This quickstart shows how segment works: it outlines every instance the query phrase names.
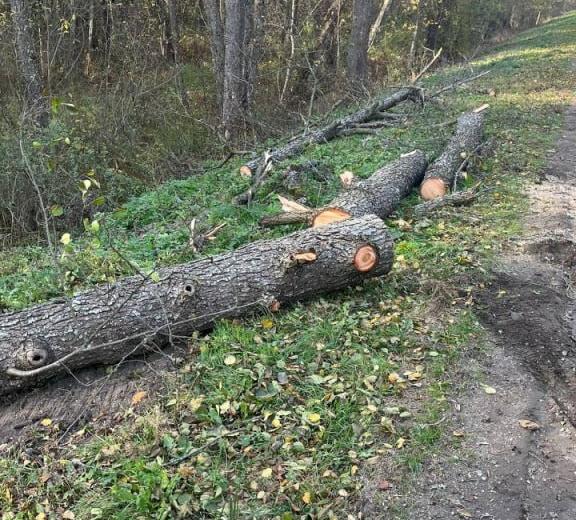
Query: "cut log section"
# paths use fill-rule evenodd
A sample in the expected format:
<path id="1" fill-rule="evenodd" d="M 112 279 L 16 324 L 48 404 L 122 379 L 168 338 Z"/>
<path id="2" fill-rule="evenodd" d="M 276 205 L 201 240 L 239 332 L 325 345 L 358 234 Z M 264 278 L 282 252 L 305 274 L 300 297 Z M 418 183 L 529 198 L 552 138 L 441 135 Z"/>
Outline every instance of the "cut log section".
<path id="1" fill-rule="evenodd" d="M 271 150 L 268 153 L 273 164 L 301 154 L 308 145 L 324 143 L 333 139 L 355 125 L 379 118 L 382 112 L 390 109 L 407 100 L 417 100 L 421 98 L 422 93 L 421 89 L 414 87 L 408 87 L 399 90 L 392 95 L 329 125 L 319 129 L 295 138 L 282 147 Z M 241 166 L 240 173 L 244 176 L 251 176 L 256 170 L 261 162 L 261 158 L 257 158 Z"/>
<path id="2" fill-rule="evenodd" d="M 300 301 L 357 284 L 368 277 L 384 275 L 390 270 L 393 259 L 393 239 L 381 219 L 373 214 L 323 228 L 304 230 L 280 239 L 254 242 L 235 251 L 183 265 L 159 270 L 154 280 L 140 276 L 130 277 L 110 286 L 102 286 L 74 297 L 68 301 L 56 301 L 39 305 L 24 311 L 0 315 L 0 395 L 22 390 L 60 374 L 71 372 L 87 365 L 116 363 L 140 351 L 159 348 L 186 340 L 194 331 L 210 328 L 216 319 L 241 317 L 260 312 L 277 311 L 282 305 Z"/>
<path id="3" fill-rule="evenodd" d="M 489 107 L 485 106 L 472 112 L 461 115 L 458 121 L 456 130 L 441 156 L 432 164 L 426 173 L 420 191 L 421 197 L 426 201 L 445 196 L 451 189 L 463 163 L 467 162 L 472 154 L 478 149 L 482 142 L 483 136 L 484 110 Z"/>
<path id="4" fill-rule="evenodd" d="M 422 179 L 428 163 L 424 153 L 417 150 L 383 167 L 366 180 L 354 182 L 326 207 L 316 212 L 312 220 L 312 227 L 318 227 L 350 218 L 370 214 L 374 214 L 382 218 L 389 216 L 398 206 L 403 198 L 405 198 Z"/>

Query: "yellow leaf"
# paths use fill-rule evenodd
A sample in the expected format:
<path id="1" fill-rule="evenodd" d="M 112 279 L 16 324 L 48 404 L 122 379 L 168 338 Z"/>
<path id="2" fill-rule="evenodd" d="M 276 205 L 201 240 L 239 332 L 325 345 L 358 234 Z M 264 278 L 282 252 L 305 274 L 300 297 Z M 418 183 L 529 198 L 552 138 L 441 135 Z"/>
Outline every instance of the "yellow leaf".
<path id="1" fill-rule="evenodd" d="M 131 401 L 133 406 L 137 405 L 147 396 L 147 392 L 145 391 L 137 391 L 132 397 Z"/>
<path id="2" fill-rule="evenodd" d="M 302 497 L 302 501 L 306 504 L 310 504 L 312 501 L 311 493 L 309 492 L 305 492 Z"/>
<path id="3" fill-rule="evenodd" d="M 262 478 L 268 478 L 272 477 L 273 472 L 272 468 L 265 468 L 261 473 Z"/>
<path id="4" fill-rule="evenodd" d="M 406 439 L 401 437 L 401 438 L 398 439 L 396 443 L 396 448 L 398 449 L 402 449 L 404 446 L 406 442 Z"/>
<path id="5" fill-rule="evenodd" d="M 75 515 L 72 511 L 68 510 L 62 514 L 62 519 L 65 520 L 75 520 Z"/>
<path id="6" fill-rule="evenodd" d="M 190 409 L 194 412 L 195 412 L 202 406 L 203 402 L 203 397 L 197 397 L 199 398 L 195 398 L 191 399 L 190 404 Z"/>
<path id="7" fill-rule="evenodd" d="M 272 426 L 275 428 L 280 428 L 282 425 L 281 421 L 277 418 L 275 418 L 272 422 Z"/>
<path id="8" fill-rule="evenodd" d="M 490 386 L 486 385 L 484 387 L 484 392 L 487 394 L 492 395 L 497 393 L 496 389 Z"/>
<path id="9" fill-rule="evenodd" d="M 458 431 L 453 431 L 453 436 L 456 437 L 463 437 L 465 436 L 465 432 L 457 430 Z"/>
<path id="10" fill-rule="evenodd" d="M 308 421 L 313 424 L 316 424 L 320 422 L 321 418 L 320 414 L 316 413 L 309 413 L 307 417 Z"/>
<path id="11" fill-rule="evenodd" d="M 35 520 L 46 520 L 46 518 L 47 518 L 45 513 L 41 512 L 42 513 L 38 513 L 35 517 Z"/>
<path id="12" fill-rule="evenodd" d="M 48 418 L 45 418 L 41 420 L 41 425 L 47 427 L 51 426 L 53 422 L 52 419 Z"/>
<path id="13" fill-rule="evenodd" d="M 68 245 L 71 241 L 71 237 L 70 233 L 65 233 L 61 236 L 60 241 L 63 245 Z"/>
<path id="14" fill-rule="evenodd" d="M 263 319 L 261 322 L 263 328 L 268 330 L 274 327 L 274 324 L 272 320 L 268 319 Z"/>
<path id="15" fill-rule="evenodd" d="M 228 355 L 224 360 L 224 364 L 227 366 L 232 366 L 236 364 L 237 362 L 237 360 L 235 356 L 233 355 Z"/>

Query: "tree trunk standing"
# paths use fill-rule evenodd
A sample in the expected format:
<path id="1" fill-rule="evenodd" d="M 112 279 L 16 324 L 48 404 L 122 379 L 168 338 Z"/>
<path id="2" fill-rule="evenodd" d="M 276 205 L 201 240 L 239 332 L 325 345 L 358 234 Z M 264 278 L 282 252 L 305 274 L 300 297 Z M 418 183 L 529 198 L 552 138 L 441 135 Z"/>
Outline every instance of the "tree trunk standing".
<path id="1" fill-rule="evenodd" d="M 10 0 L 15 37 L 17 57 L 24 87 L 25 110 L 35 124 L 42 126 L 47 126 L 49 119 L 47 100 L 43 94 L 43 83 L 37 54 L 34 45 L 32 19 L 28 0 Z"/>
<path id="2" fill-rule="evenodd" d="M 243 94 L 246 90 L 244 78 L 244 50 L 247 5 L 245 0 L 226 0 L 226 12 L 224 30 L 225 53 L 222 116 L 222 123 L 225 133 L 225 138 L 232 141 L 237 140 L 244 122 Z"/>
<path id="3" fill-rule="evenodd" d="M 139 276 L 127 278 L 111 286 L 103 286 L 76 296 L 67 302 L 55 301 L 33 307 L 24 311 L 0 315 L 0 395 L 30 387 L 57 375 L 70 372 L 89 365 L 116 363 L 141 350 L 161 348 L 169 344 L 184 341 L 195 331 L 210 328 L 217 319 L 236 318 L 269 310 L 276 311 L 283 305 L 314 298 L 321 294 L 356 285 L 367 278 L 384 275 L 390 270 L 393 259 L 393 239 L 382 220 L 372 215 L 317 229 L 308 229 L 279 239 L 258 241 L 231 252 L 179 266 L 158 270 L 158 282 Z"/>
<path id="4" fill-rule="evenodd" d="M 353 10 L 352 25 L 347 63 L 347 73 L 349 81 L 356 86 L 361 86 L 365 84 L 368 76 L 368 51 L 370 30 L 374 16 L 374 0 L 354 0 Z"/>
<path id="5" fill-rule="evenodd" d="M 262 0 L 248 0 L 246 4 L 244 23 L 243 50 L 243 84 L 242 107 L 244 111 L 244 115 L 248 114 L 251 110 L 254 98 L 254 91 L 257 74 L 258 64 L 261 52 L 260 45 L 263 39 L 263 26 L 262 26 L 264 3 Z"/>
<path id="6" fill-rule="evenodd" d="M 223 20 L 221 9 L 221 4 L 220 0 L 204 0 L 204 9 L 210 34 L 211 51 L 216 85 L 216 92 L 218 107 L 222 109 L 224 77 L 225 51 Z"/>

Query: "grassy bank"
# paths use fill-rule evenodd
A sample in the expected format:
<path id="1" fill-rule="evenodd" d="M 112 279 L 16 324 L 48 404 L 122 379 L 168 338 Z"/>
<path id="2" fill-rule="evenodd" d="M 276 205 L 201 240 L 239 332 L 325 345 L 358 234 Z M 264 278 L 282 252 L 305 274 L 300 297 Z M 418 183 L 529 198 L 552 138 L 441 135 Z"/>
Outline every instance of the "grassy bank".
<path id="1" fill-rule="evenodd" d="M 480 340 L 482 332 L 474 316 L 474 294 L 498 252 L 520 231 L 520 217 L 524 210 L 523 185 L 535 181 L 562 125 L 562 113 L 576 86 L 572 69 L 576 46 L 576 15 L 570 15 L 519 36 L 472 63 L 474 71 L 491 70 L 489 75 L 421 109 L 413 106 L 408 127 L 386 130 L 377 136 L 344 138 L 308 150 L 303 160 L 320 160 L 334 171 L 330 183 L 309 182 L 303 194 L 312 206 L 329 200 L 338 189 L 338 174 L 346 168 L 364 177 L 386 162 L 419 147 L 434 157 L 445 143 L 451 128 L 439 125 L 465 111 L 490 102 L 487 124 L 490 155 L 475 166 L 466 183 L 482 182 L 488 190 L 474 206 L 416 221 L 410 215 L 417 196 L 411 197 L 389 223 L 397 238 L 397 257 L 392 275 L 315 302 L 256 320 L 220 324 L 210 335 L 190 340 L 191 356 L 178 372 L 169 376 L 160 396 L 137 396 L 127 407 L 127 420 L 112 432 L 100 432 L 97 423 L 89 424 L 64 447 L 58 446 L 59 426 L 48 416 L 37 428 L 43 440 L 40 454 L 31 454 L 11 446 L 0 447 L 0 510 L 4 518 L 232 518 L 355 518 L 365 469 L 393 456 L 407 472 L 417 471 L 444 433 L 440 419 L 451 388 L 451 372 L 463 348 Z M 245 182 L 236 173 L 237 164 L 232 163 L 186 180 L 174 182 L 133 200 L 115 212 L 103 216 L 81 236 L 74 236 L 55 263 L 52 254 L 36 247 L 0 252 L 0 307 L 16 309 L 131 272 L 131 263 L 146 271 L 195 258 L 188 245 L 189 220 L 202 215 L 208 225 L 228 224 L 202 254 L 211 254 L 288 231 L 259 229 L 257 222 L 262 215 L 277 210 L 274 194 L 280 188 L 276 179 L 267 186 L 260 201 L 245 209 L 229 203 Z M 468 67 L 448 68 L 426 80 L 431 89 L 469 73 Z"/>

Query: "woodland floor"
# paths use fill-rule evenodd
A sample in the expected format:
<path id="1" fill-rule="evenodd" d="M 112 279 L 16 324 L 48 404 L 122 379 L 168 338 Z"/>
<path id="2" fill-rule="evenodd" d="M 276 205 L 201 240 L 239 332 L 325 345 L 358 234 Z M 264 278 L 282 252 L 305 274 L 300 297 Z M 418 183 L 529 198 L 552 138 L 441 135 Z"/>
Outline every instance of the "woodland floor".
<path id="1" fill-rule="evenodd" d="M 397 240 L 395 267 L 389 277 L 260 319 L 220 323 L 209 335 L 192 338 L 185 352 L 161 352 L 114 368 L 90 368 L 29 394 L 0 402 L 0 513 L 2 520 L 123 519 L 391 519 L 566 520 L 576 518 L 576 113 L 573 59 L 576 54 L 576 17 L 575 13 L 523 34 L 464 66 L 445 69 L 427 79 L 429 89 L 487 69 L 491 74 L 425 107 L 403 107 L 410 123 L 374 137 L 350 137 L 309 149 L 304 158 L 325 162 L 334 172 L 327 186 L 312 182 L 302 190 L 309 203 L 317 207 L 334 196 L 341 170 L 351 169 L 362 178 L 399 155 L 420 147 L 433 157 L 441 149 L 452 129 L 445 123 L 459 114 L 490 102 L 487 122 L 488 154 L 472 166 L 463 187 L 480 182 L 488 190 L 471 208 L 447 209 L 422 221 L 413 217 L 414 194 L 388 223 Z M 102 218 L 100 236 L 76 236 L 60 267 L 75 282 L 70 291 L 127 273 L 125 257 L 144 270 L 193 259 L 188 233 L 190 219 L 210 207 L 210 224 L 229 224 L 204 253 L 225 251 L 253 239 L 277 236 L 289 230 L 266 231 L 257 226 L 260 217 L 278 210 L 274 194 L 283 190 L 275 178 L 251 207 L 239 209 L 229 202 L 244 187 L 234 164 L 159 188 Z M 34 247 L 0 253 L 0 307 L 18 309 L 59 295 L 61 284 L 51 256 Z M 521 419 L 538 423 L 534 431 L 520 426 Z"/>

